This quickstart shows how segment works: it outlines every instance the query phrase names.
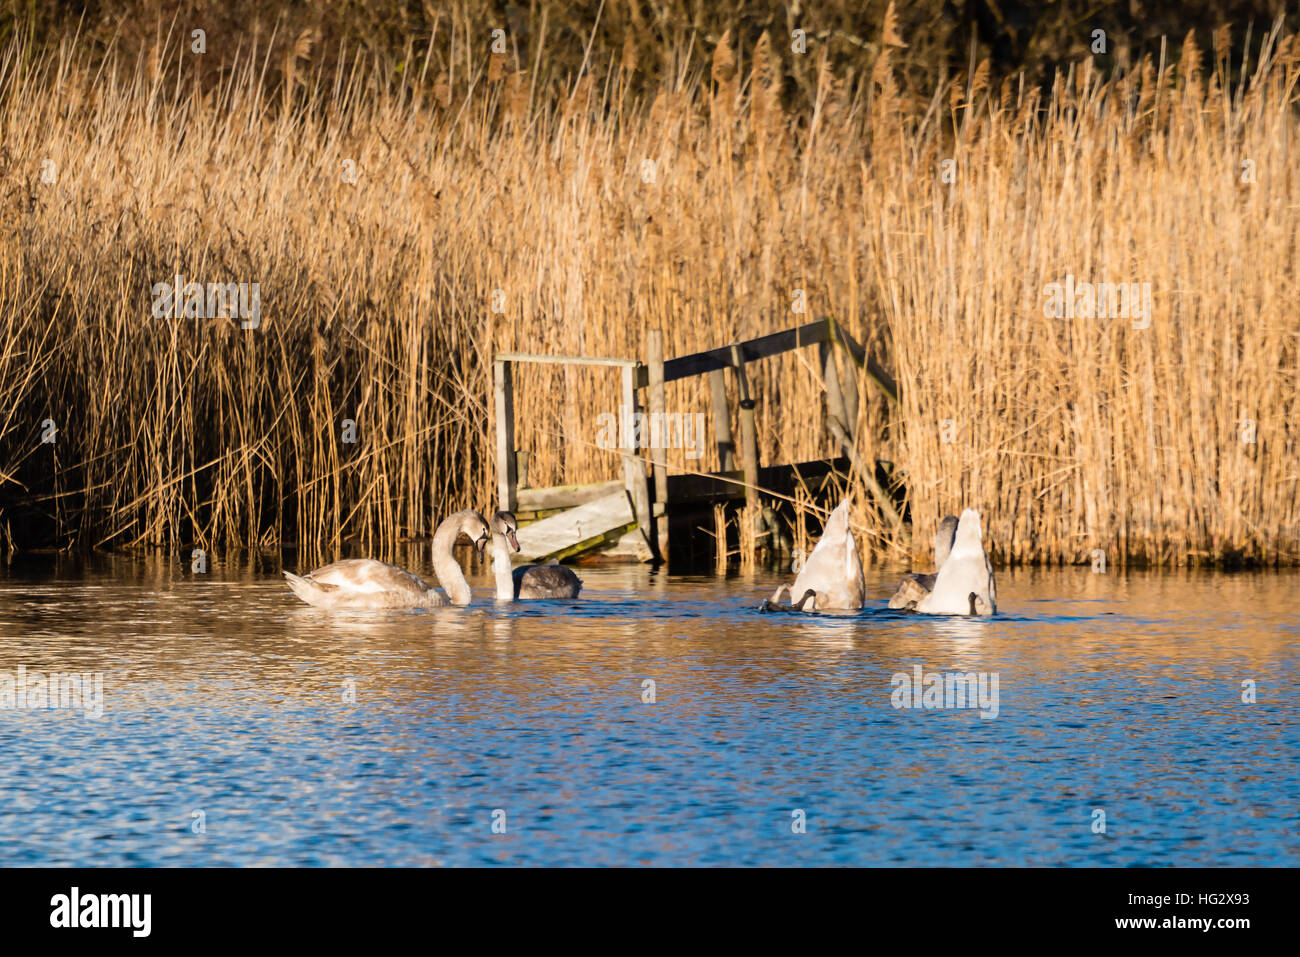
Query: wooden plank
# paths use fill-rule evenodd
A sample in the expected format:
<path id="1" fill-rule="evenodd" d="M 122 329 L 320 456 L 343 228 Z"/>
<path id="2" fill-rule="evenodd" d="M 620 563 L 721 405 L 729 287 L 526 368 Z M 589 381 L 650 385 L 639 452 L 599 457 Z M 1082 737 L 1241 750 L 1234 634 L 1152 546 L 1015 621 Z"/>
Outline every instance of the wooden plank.
<path id="1" fill-rule="evenodd" d="M 676 358 L 665 362 L 665 381 L 669 382 L 719 369 L 735 366 L 737 362 L 735 350 L 739 350 L 740 361 L 751 361 L 779 354 L 793 349 L 826 341 L 830 335 L 827 320 L 820 320 L 802 326 L 715 349 Z"/>
<path id="2" fill-rule="evenodd" d="M 851 435 L 854 429 L 849 423 L 842 392 L 840 386 L 838 370 L 835 360 L 833 343 L 821 343 L 818 348 L 823 377 L 823 385 L 826 396 L 826 410 L 828 418 L 837 421 Z"/>
<path id="3" fill-rule="evenodd" d="M 667 558 L 669 527 L 667 512 L 667 451 L 665 447 L 668 435 L 661 435 L 658 443 L 652 443 L 651 451 L 655 495 L 654 550 L 661 556 Z M 653 421 L 663 424 L 666 420 L 666 392 L 664 378 L 664 338 L 662 330 L 654 329 L 647 332 L 647 366 L 649 378 L 649 405 Z"/>
<path id="4" fill-rule="evenodd" d="M 640 365 L 639 360 L 608 357 L 527 354 L 517 353 L 499 353 L 495 356 L 497 361 L 548 364 L 586 365 L 614 367 L 636 367 Z"/>
<path id="5" fill-rule="evenodd" d="M 732 436 L 725 382 L 725 372 L 722 368 L 709 371 L 712 409 L 713 426 L 718 454 L 718 470 L 728 471 L 736 468 L 734 440 Z"/>
<path id="6" fill-rule="evenodd" d="M 651 556 L 642 536 L 636 531 L 636 523 L 630 523 L 605 533 L 591 537 L 574 545 L 538 559 L 539 562 L 563 561 L 596 551 L 613 558 L 630 558 L 637 561 L 647 561 Z"/>
<path id="7" fill-rule="evenodd" d="M 541 510 L 533 511 L 522 509 L 515 511 L 514 514 L 520 527 L 562 513 L 568 509 L 563 508 Z"/>
<path id="8" fill-rule="evenodd" d="M 647 436 L 637 434 L 642 430 L 634 428 L 628 430 L 627 443 L 623 450 L 624 476 L 628 496 L 634 508 L 635 519 L 648 547 L 653 550 L 649 485 L 644 463 L 639 454 L 640 446 L 645 443 Z M 621 414 L 628 417 L 627 421 L 636 422 L 637 403 L 634 368 L 624 367 L 622 377 L 622 403 Z"/>
<path id="9" fill-rule="evenodd" d="M 890 373 L 852 337 L 842 325 L 832 319 L 827 319 L 831 341 L 837 342 L 844 347 L 857 365 L 865 371 L 868 376 L 888 399 L 896 405 L 899 401 L 899 392 L 897 383 Z"/>
<path id="10" fill-rule="evenodd" d="M 499 508 L 513 512 L 517 504 L 517 488 L 515 448 L 513 379 L 511 365 L 507 360 L 498 359 L 494 364 L 494 386 L 496 429 L 496 460 L 498 475 L 498 494 Z"/>
<path id="11" fill-rule="evenodd" d="M 845 413 L 845 421 L 849 428 L 850 434 L 856 439 L 859 408 L 859 395 L 856 377 L 851 370 L 839 381 Z"/>
<path id="12" fill-rule="evenodd" d="M 861 367 L 891 401 L 898 402 L 898 386 L 891 374 L 835 320 L 828 318 L 738 343 L 744 361 L 753 361 L 805 346 L 833 340 L 847 349 L 857 365 Z M 639 360 L 608 357 L 498 353 L 497 361 L 602 366 L 633 369 L 634 388 L 639 389 L 649 386 L 649 371 Z M 731 345 L 665 360 L 665 383 L 734 366 Z"/>
<path id="13" fill-rule="evenodd" d="M 592 539 L 600 539 L 612 531 L 636 522 L 636 518 L 625 490 L 621 487 L 613 493 L 518 529 L 517 536 L 520 546 L 519 559 L 526 561 L 547 560 L 562 553 L 570 554 L 573 547 Z"/>
<path id="14" fill-rule="evenodd" d="M 520 488 L 517 493 L 517 510 L 521 512 L 535 512 L 553 509 L 564 509 L 587 503 L 624 489 L 625 485 L 624 480 L 614 479 L 606 482 L 580 485 L 568 485 L 539 488 Z"/>
<path id="15" fill-rule="evenodd" d="M 587 559 L 592 560 L 606 559 L 615 562 L 625 562 L 629 560 L 645 563 L 654 561 L 654 555 L 647 546 L 644 538 L 633 524 L 626 527 L 622 534 L 610 533 L 604 537 L 607 544 L 599 545 L 587 553 Z"/>
<path id="16" fill-rule="evenodd" d="M 737 381 L 740 400 L 741 446 L 741 456 L 746 486 L 746 499 L 751 502 L 756 502 L 758 498 L 758 483 L 759 463 L 756 426 L 755 403 L 750 393 L 745 367 L 745 360 L 740 344 L 731 346 L 733 366 Z"/>
<path id="17" fill-rule="evenodd" d="M 712 504 L 744 498 L 744 473 L 738 470 L 701 475 L 669 475 L 669 498 L 675 504 Z M 758 485 L 764 490 L 785 495 L 791 494 L 801 479 L 813 494 L 818 494 L 829 476 L 836 474 L 847 475 L 852 464 L 848 457 L 813 460 L 792 465 L 779 465 L 760 468 Z"/>

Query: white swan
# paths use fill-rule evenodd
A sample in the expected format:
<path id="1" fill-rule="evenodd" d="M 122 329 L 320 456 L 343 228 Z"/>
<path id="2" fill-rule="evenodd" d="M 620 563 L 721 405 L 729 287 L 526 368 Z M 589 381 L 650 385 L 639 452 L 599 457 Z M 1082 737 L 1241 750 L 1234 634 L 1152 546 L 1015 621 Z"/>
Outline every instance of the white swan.
<path id="1" fill-rule="evenodd" d="M 865 594 L 865 582 L 855 541 L 848 523 L 849 499 L 845 499 L 833 510 L 826 523 L 822 537 L 799 571 L 792 585 L 781 585 L 764 607 L 779 602 L 782 591 L 802 597 L 790 608 L 808 611 L 861 609 Z"/>
<path id="2" fill-rule="evenodd" d="M 889 608 L 899 610 L 915 610 L 919 601 L 933 591 L 938 572 L 942 567 L 950 552 L 959 521 L 956 516 L 948 515 L 942 519 L 934 536 L 935 570 L 933 574 L 909 574 L 902 581 L 889 603 Z"/>
<path id="3" fill-rule="evenodd" d="M 494 515 L 491 526 L 493 554 L 493 569 L 496 586 L 496 598 L 502 601 L 578 597 L 583 582 L 572 570 L 557 563 L 542 565 L 524 565 L 512 569 L 510 550 L 518 551 L 520 547 L 516 538 L 517 522 L 512 512 L 502 510 Z"/>
<path id="4" fill-rule="evenodd" d="M 974 509 L 965 509 L 960 518 L 950 553 L 938 572 L 933 590 L 918 602 L 917 611 L 929 614 L 969 615 L 991 616 L 996 613 L 996 587 L 991 565 L 982 543 L 982 532 L 979 513 Z"/>
<path id="5" fill-rule="evenodd" d="M 463 510 L 450 516 L 441 523 L 435 533 L 432 544 L 434 569 L 439 581 L 446 593 L 445 597 L 418 577 L 397 566 L 371 559 L 351 559 L 335 562 L 300 576 L 284 571 L 284 575 L 291 589 L 303 601 L 316 607 L 335 609 L 431 608 L 449 604 L 466 605 L 470 602 L 471 590 L 458 563 L 452 553 L 452 548 L 461 533 L 466 534 L 475 545 L 481 558 L 490 534 L 486 521 L 475 510 Z"/>

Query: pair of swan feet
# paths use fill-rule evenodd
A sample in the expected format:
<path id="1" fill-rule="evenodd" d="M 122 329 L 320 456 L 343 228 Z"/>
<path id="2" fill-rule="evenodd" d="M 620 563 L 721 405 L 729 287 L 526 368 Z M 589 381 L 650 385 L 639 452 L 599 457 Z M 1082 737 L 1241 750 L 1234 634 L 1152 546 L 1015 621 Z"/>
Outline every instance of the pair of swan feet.
<path id="1" fill-rule="evenodd" d="M 284 575 L 292 591 L 307 604 L 328 609 L 407 609 L 469 604 L 473 593 L 451 549 L 462 533 L 474 544 L 481 560 L 489 540 L 493 547 L 493 567 L 497 598 L 504 600 L 577 597 L 583 582 L 570 570 L 558 565 L 532 565 L 511 568 L 510 550 L 519 551 L 516 519 L 510 511 L 497 511 L 490 526 L 480 513 L 467 508 L 448 517 L 439 526 L 433 537 L 433 566 L 445 596 L 417 576 L 397 566 L 371 559 L 350 559 L 332 563 L 301 576 L 285 571 Z"/>
<path id="2" fill-rule="evenodd" d="M 936 572 L 930 575 L 914 574 L 906 577 L 890 602 L 890 608 L 912 610 L 925 614 L 990 616 L 996 613 L 996 589 L 992 567 L 982 544 L 982 530 L 978 510 L 966 508 L 960 517 L 945 516 L 935 537 Z M 863 574 L 848 520 L 849 500 L 843 500 L 829 516 L 822 539 L 799 570 L 793 584 L 783 584 L 760 607 L 760 611 L 793 611 L 856 610 L 862 607 L 865 591 Z"/>

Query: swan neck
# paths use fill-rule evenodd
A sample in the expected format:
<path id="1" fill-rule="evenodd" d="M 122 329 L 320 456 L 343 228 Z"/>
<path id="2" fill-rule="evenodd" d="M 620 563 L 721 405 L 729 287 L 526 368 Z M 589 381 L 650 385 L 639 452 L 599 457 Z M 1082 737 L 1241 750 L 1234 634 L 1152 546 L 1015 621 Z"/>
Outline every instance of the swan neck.
<path id="1" fill-rule="evenodd" d="M 515 599 L 512 566 L 509 554 L 509 546 L 506 538 L 501 532 L 492 532 L 493 559 L 492 564 L 496 589 L 496 599 L 511 601 Z"/>
<path id="2" fill-rule="evenodd" d="M 455 605 L 469 605 L 471 598 L 471 590 L 460 566 L 453 554 L 452 548 L 461 530 L 461 516 L 453 515 L 442 522 L 435 533 L 433 541 L 433 561 L 435 573 L 449 600 Z"/>

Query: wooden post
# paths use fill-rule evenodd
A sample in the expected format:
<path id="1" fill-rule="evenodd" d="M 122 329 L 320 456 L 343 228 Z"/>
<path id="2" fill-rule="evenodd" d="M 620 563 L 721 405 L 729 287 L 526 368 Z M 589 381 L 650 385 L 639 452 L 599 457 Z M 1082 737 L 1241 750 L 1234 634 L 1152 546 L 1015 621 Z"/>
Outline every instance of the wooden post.
<path id="1" fill-rule="evenodd" d="M 528 488 L 529 483 L 529 470 L 530 452 L 525 450 L 516 450 L 515 454 L 516 464 L 516 489 Z"/>
<path id="2" fill-rule="evenodd" d="M 651 454 L 653 465 L 655 500 L 653 512 L 655 519 L 655 541 L 654 546 L 660 557 L 666 560 L 668 553 L 668 488 L 666 442 L 666 392 L 664 380 L 664 338 L 662 330 L 649 330 L 647 335 L 649 402 L 652 420 L 659 422 L 659 441 L 656 448 L 652 442 Z"/>
<path id="3" fill-rule="evenodd" d="M 498 496 L 500 509 L 515 511 L 517 504 L 517 484 L 515 451 L 513 385 L 511 364 L 498 358 L 494 364 L 494 387 L 496 426 L 496 459 L 498 474 Z"/>
<path id="4" fill-rule="evenodd" d="M 644 464 L 638 453 L 640 444 L 638 434 L 642 430 L 635 428 L 637 410 L 635 380 L 636 366 L 627 365 L 622 368 L 622 406 L 620 410 L 622 422 L 627 428 L 628 433 L 625 437 L 624 460 L 625 485 L 631 500 L 640 531 L 652 553 L 654 549 L 649 494 L 649 485 Z"/>
<path id="5" fill-rule="evenodd" d="M 847 435 L 852 436 L 854 429 L 854 423 L 849 421 L 840 384 L 833 348 L 829 343 L 823 342 L 818 348 L 826 397 L 828 418 L 839 423 Z"/>
<path id="6" fill-rule="evenodd" d="M 741 442 L 742 446 L 741 455 L 746 486 L 746 501 L 751 504 L 756 503 L 759 465 L 754 401 L 751 397 L 741 348 L 738 344 L 731 347 L 732 361 L 737 380 L 740 397 Z"/>
<path id="7" fill-rule="evenodd" d="M 850 435 L 856 441 L 859 404 L 859 396 L 856 378 L 851 366 L 840 384 L 845 416 L 845 422 Z M 831 360 L 833 363 L 835 350 L 831 348 Z"/>
<path id="8" fill-rule="evenodd" d="M 713 426 L 718 454 L 718 467 L 720 471 L 730 471 L 736 469 L 734 441 L 732 437 L 725 381 L 725 373 L 723 369 L 716 369 L 709 372 L 712 403 Z"/>

